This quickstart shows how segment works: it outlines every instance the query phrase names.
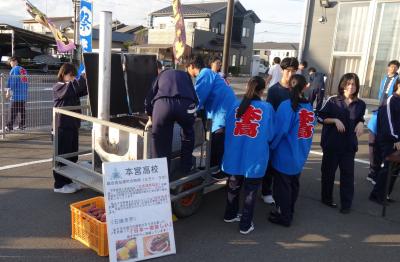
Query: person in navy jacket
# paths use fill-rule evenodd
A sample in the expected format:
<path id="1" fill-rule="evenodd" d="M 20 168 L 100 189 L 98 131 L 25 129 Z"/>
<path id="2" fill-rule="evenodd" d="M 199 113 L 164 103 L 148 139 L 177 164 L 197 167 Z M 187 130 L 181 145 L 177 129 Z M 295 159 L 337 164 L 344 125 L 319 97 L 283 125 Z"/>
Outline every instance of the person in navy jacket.
<path id="1" fill-rule="evenodd" d="M 195 88 L 199 101 L 198 109 L 204 109 L 208 119 L 212 119 L 212 129 L 211 127 L 212 135 L 211 156 L 210 165 L 211 167 L 216 166 L 220 167 L 222 158 L 224 151 L 225 125 L 225 119 L 227 111 L 236 101 L 236 97 L 233 91 L 219 75 L 210 69 L 205 67 L 204 59 L 200 56 L 194 56 L 189 59 L 186 65 L 188 73 L 194 78 L 196 77 Z M 218 170 L 212 174 L 214 179 L 220 180 L 225 178 L 224 174 Z"/>
<path id="2" fill-rule="evenodd" d="M 292 75 L 295 75 L 299 65 L 297 58 L 293 57 L 285 57 L 280 64 L 282 71 L 282 76 L 279 82 L 275 84 L 268 89 L 267 100 L 273 107 L 275 111 L 276 111 L 281 103 L 282 102 L 290 98 L 290 90 L 291 88 L 289 82 Z M 271 169 L 272 168 L 268 168 L 265 175 L 263 179 L 261 196 L 263 200 L 266 204 L 274 204 L 275 202 L 273 196 L 272 197 L 273 192 L 272 188 L 273 182 L 273 173 Z"/>
<path id="3" fill-rule="evenodd" d="M 358 93 L 360 88 L 359 79 L 357 75 L 353 73 L 347 73 L 342 76 L 338 88 L 338 95 L 330 97 L 325 103 L 319 112 L 318 121 L 323 124 L 321 140 L 321 146 L 323 151 L 323 155 L 321 169 L 321 200 L 323 204 L 334 208 L 337 206 L 333 200 L 333 189 L 336 171 L 338 166 L 340 170 L 340 191 L 341 207 L 340 212 L 346 214 L 350 212 L 354 193 L 354 164 L 355 154 L 358 150 L 358 137 L 363 134 L 364 122 L 364 116 L 366 108 L 365 102 L 358 98 Z"/>
<path id="4" fill-rule="evenodd" d="M 83 74 L 78 80 L 74 78 L 77 74 L 77 71 L 74 65 L 70 63 L 66 63 L 61 66 L 58 75 L 58 82 L 53 87 L 53 93 L 54 107 L 80 106 L 80 97 L 86 96 L 88 94 L 87 89 L 86 80 Z M 57 114 L 55 120 L 55 128 L 58 129 L 58 155 L 77 152 L 79 147 L 79 136 L 80 120 L 69 116 Z M 72 180 L 63 176 L 53 170 L 53 175 L 55 180 L 54 185 L 54 192 L 59 193 L 73 193 L 82 188 L 79 184 L 72 182 Z M 76 156 L 68 158 L 71 162 L 77 162 L 78 158 L 79 157 Z M 75 112 L 81 113 L 80 109 Z M 63 165 L 60 162 L 59 165 Z"/>
<path id="5" fill-rule="evenodd" d="M 386 104 L 382 105 L 379 109 L 377 116 L 377 125 L 376 148 L 375 153 L 380 154 L 379 158 L 384 159 L 396 151 L 400 150 L 400 79 L 397 79 L 394 84 L 393 93 L 387 100 Z M 375 185 L 369 197 L 371 201 L 382 203 L 385 196 L 385 188 L 388 177 L 388 173 L 389 163 L 385 160 L 383 168 L 379 168 Z M 394 184 L 398 174 L 398 170 L 396 176 L 391 177 L 388 195 L 386 197 L 390 200 L 388 196 L 392 192 Z"/>
<path id="6" fill-rule="evenodd" d="M 393 60 L 388 63 L 387 73 L 382 80 L 381 83 L 378 95 L 379 105 L 378 109 L 373 111 L 371 118 L 368 123 L 369 135 L 369 153 L 370 167 L 370 171 L 367 177 L 367 180 L 374 184 L 376 183 L 375 180 L 377 174 L 377 170 L 379 170 L 381 165 L 383 161 L 380 157 L 380 153 L 374 153 L 375 149 L 376 151 L 378 146 L 375 143 L 378 125 L 377 127 L 377 116 L 379 107 L 386 105 L 387 98 L 392 95 L 395 85 L 395 83 L 399 76 L 397 72 L 400 66 L 400 62 L 397 60 Z"/>
<path id="7" fill-rule="evenodd" d="M 270 146 L 271 150 L 271 154 L 270 161 L 274 175 L 274 182 L 273 187 L 277 210 L 270 213 L 269 221 L 273 223 L 285 226 L 290 226 L 293 218 L 294 208 L 299 192 L 299 178 L 310 151 L 316 120 L 312 106 L 304 96 L 303 92 L 307 85 L 306 78 L 302 75 L 295 75 L 291 77 L 289 82 L 291 87 L 290 98 L 282 102 L 278 108 L 275 117 L 275 128 L 276 126 L 275 136 Z"/>
<path id="8" fill-rule="evenodd" d="M 260 76 L 255 76 L 250 79 L 247 85 L 246 93 L 242 101 L 233 105 L 227 114 L 226 121 L 226 126 L 225 149 L 222 164 L 222 168 L 225 173 L 229 174 L 228 183 L 227 202 L 224 217 L 224 221 L 228 223 L 233 222 L 239 222 L 240 233 L 247 234 L 254 230 L 254 226 L 252 221 L 257 191 L 260 185 L 266 170 L 269 158 L 269 143 L 272 139 L 274 134 L 273 118 L 274 112 L 273 107 L 268 103 L 261 100 L 265 87 L 265 81 Z M 244 187 L 244 200 L 242 214 L 240 218 L 239 214 L 239 197 L 242 186 Z"/>
<path id="9" fill-rule="evenodd" d="M 176 122 L 182 127 L 181 144 L 181 171 L 185 173 L 189 172 L 192 168 L 192 154 L 194 147 L 194 142 L 195 136 L 194 131 L 195 113 L 198 100 L 190 77 L 186 72 L 172 69 L 161 71 L 154 83 L 145 100 L 145 108 L 146 112 L 149 117 L 149 121 L 146 125 L 146 130 L 152 125 L 152 157 L 156 158 L 167 157 L 169 167 L 172 148 L 173 132 L 174 123 Z"/>

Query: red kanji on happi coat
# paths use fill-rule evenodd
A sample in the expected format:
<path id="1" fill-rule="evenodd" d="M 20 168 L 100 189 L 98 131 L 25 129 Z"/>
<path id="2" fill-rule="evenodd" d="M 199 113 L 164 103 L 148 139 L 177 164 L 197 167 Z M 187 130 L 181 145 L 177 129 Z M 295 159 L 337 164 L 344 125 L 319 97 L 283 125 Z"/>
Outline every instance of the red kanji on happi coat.
<path id="1" fill-rule="evenodd" d="M 248 136 L 252 138 L 255 138 L 258 134 L 258 127 L 260 126 L 259 122 L 262 118 L 263 111 L 262 110 L 251 105 L 247 108 L 247 109 L 245 113 L 241 116 L 240 120 L 235 122 L 234 135 L 237 136 Z"/>
<path id="2" fill-rule="evenodd" d="M 27 76 L 27 71 L 23 68 L 20 69 L 21 80 L 23 83 L 27 83 L 28 80 L 27 79 L 26 74 Z"/>
<path id="3" fill-rule="evenodd" d="M 300 110 L 299 115 L 299 119 L 300 119 L 299 123 L 298 138 L 301 139 L 307 139 L 312 138 L 314 126 L 314 121 L 315 117 L 314 116 L 314 112 L 306 110 L 304 108 Z"/>

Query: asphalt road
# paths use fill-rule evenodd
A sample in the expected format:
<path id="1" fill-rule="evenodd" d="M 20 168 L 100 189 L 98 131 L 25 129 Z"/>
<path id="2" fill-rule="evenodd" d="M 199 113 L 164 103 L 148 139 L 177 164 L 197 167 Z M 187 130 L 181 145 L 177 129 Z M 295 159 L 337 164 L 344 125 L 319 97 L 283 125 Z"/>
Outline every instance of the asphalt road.
<path id="1" fill-rule="evenodd" d="M 320 187 L 320 155 L 311 154 L 301 177 L 301 188 L 293 225 L 289 228 L 283 228 L 269 223 L 266 219 L 270 207 L 258 200 L 255 212 L 255 231 L 246 237 L 239 234 L 237 224 L 227 224 L 221 221 L 225 204 L 225 189 L 220 189 L 207 194 L 201 207 L 196 214 L 188 218 L 178 220 L 174 225 L 177 250 L 177 255 L 156 259 L 161 261 L 308 261 L 399 261 L 400 247 L 400 203 L 389 205 L 387 219 L 380 216 L 381 207 L 367 200 L 371 186 L 365 179 L 367 172 L 367 164 L 356 163 L 356 193 L 352 212 L 347 215 L 340 214 L 337 210 L 322 206 L 319 201 Z M 69 204 L 92 197 L 98 193 L 87 189 L 72 195 L 56 194 L 52 192 L 52 183 L 51 162 L 41 163 L 18 167 L 12 165 L 51 158 L 52 147 L 48 136 L 33 136 L 29 137 L 15 137 L 0 143 L 0 261 L 66 261 L 86 262 L 91 261 L 108 261 L 108 258 L 98 257 L 95 253 L 70 237 L 71 231 Z M 357 158 L 365 160 L 367 155 L 366 135 L 364 135 Z M 314 139 L 313 151 L 319 151 L 318 133 Z M 335 199 L 339 202 L 338 180 L 335 187 Z M 393 198 L 400 200 L 399 191 L 397 187 Z"/>

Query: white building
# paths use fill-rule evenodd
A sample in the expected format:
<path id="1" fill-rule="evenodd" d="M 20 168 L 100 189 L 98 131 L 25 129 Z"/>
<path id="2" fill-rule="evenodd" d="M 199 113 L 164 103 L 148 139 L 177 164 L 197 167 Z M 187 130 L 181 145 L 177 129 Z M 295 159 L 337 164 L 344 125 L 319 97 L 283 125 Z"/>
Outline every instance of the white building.
<path id="1" fill-rule="evenodd" d="M 274 57 L 278 57 L 282 59 L 286 57 L 296 57 L 298 56 L 298 52 L 299 44 L 297 43 L 285 43 L 269 42 L 265 42 L 263 43 L 254 43 L 253 50 L 253 54 L 255 55 L 259 55 L 261 59 L 261 62 L 267 63 L 267 64 L 271 65 L 274 58 Z"/>

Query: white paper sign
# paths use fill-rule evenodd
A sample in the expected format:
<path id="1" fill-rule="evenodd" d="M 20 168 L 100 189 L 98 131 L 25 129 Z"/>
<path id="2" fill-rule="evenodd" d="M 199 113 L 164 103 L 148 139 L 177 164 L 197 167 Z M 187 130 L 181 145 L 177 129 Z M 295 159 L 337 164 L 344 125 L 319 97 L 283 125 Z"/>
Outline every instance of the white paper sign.
<path id="1" fill-rule="evenodd" d="M 157 159 L 103 163 L 103 174 L 104 192 L 107 220 L 109 251 L 109 258 L 111 262 L 122 261 L 138 261 L 172 254 L 176 253 L 170 197 L 169 182 L 167 163 L 166 158 Z"/>

